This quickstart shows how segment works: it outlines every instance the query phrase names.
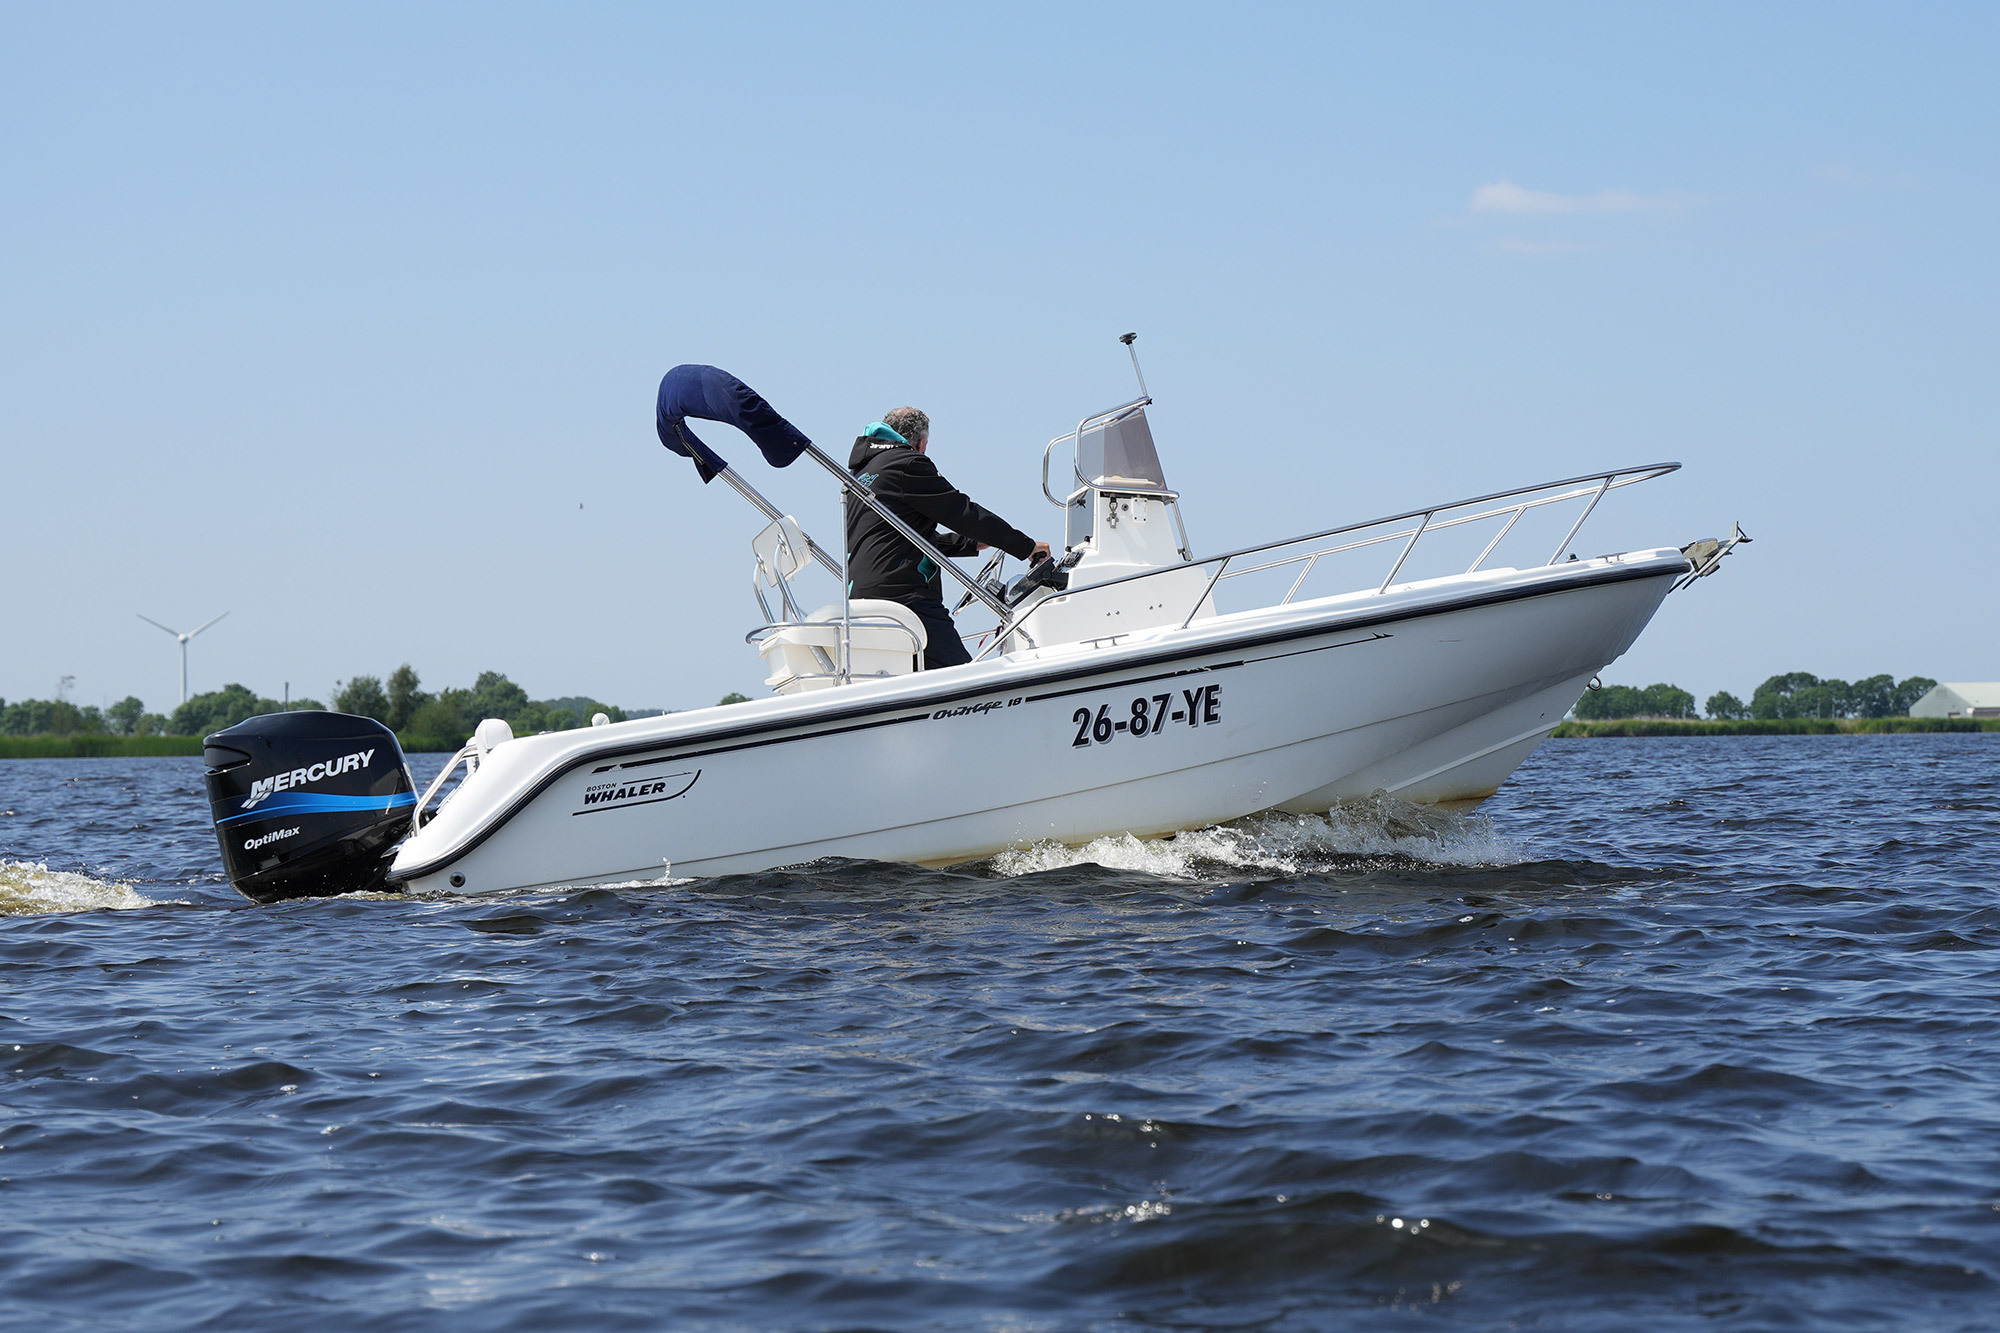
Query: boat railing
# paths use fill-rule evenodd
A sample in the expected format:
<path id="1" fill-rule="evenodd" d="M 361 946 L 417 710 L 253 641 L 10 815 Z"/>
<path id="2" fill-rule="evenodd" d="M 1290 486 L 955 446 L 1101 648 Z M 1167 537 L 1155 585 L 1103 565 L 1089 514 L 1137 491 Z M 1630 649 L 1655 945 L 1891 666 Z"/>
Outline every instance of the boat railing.
<path id="1" fill-rule="evenodd" d="M 1082 474 L 1073 457 L 1071 462 L 1073 477 L 1077 489 L 1072 489 L 1069 500 L 1059 499 L 1050 489 L 1050 469 L 1053 451 L 1057 446 L 1066 442 L 1080 442 L 1084 433 L 1094 426 L 1109 424 L 1136 410 L 1151 404 L 1154 400 L 1147 395 L 1084 418 L 1074 430 L 1051 439 L 1045 446 L 1042 462 L 1042 489 L 1048 502 L 1058 508 L 1065 508 L 1074 501 L 1080 489 L 1088 488 L 1091 484 Z"/>
<path id="2" fill-rule="evenodd" d="M 1528 512 L 1572 501 L 1584 501 L 1581 511 L 1545 563 L 1559 564 L 1601 499 L 1610 491 L 1666 475 L 1681 468 L 1679 462 L 1665 462 L 1599 472 L 1442 503 L 1200 559 L 1190 560 L 1080 587 L 1070 593 L 1039 601 L 1014 620 L 978 656 L 983 659 L 1042 607 L 1065 596 L 1090 595 L 1110 587 L 1194 569 L 1214 569 L 1179 626 L 1186 629 L 1223 581 L 1293 565 L 1303 565 L 1283 596 L 1269 606 L 1289 605 L 1320 561 L 1330 556 L 1400 541 L 1396 556 L 1373 593 L 1386 594 L 1423 537 L 1482 521 L 1506 520 L 1462 573 L 1475 574 Z M 1239 563 L 1293 547 L 1347 537 L 1354 539 L 1246 565 Z"/>
<path id="3" fill-rule="evenodd" d="M 481 748 L 475 740 L 456 752 L 434 778 L 416 803 L 413 813 L 413 827 L 420 829 L 439 813 L 429 808 L 432 801 L 457 770 L 464 768 L 464 778 L 468 779 L 480 768 Z M 446 802 L 459 789 L 455 787 L 445 795 Z M 458 786 L 463 786 L 463 779 Z"/>

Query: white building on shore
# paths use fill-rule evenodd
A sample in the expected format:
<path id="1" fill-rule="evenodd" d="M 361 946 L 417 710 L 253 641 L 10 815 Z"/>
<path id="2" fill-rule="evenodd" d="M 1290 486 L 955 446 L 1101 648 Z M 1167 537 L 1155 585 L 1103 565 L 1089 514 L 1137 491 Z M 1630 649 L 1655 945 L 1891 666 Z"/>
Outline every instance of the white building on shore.
<path id="1" fill-rule="evenodd" d="M 2000 682 L 1956 682 L 1938 684 L 1910 706 L 1909 712 L 1912 717 L 2000 717 Z"/>

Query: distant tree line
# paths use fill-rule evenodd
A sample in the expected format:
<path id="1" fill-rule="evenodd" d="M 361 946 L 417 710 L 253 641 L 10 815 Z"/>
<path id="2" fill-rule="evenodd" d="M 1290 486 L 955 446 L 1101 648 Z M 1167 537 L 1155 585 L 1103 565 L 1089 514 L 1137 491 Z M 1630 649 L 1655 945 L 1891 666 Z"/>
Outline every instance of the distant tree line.
<path id="1" fill-rule="evenodd" d="M 1574 706 L 1573 713 L 1578 719 L 1601 720 L 1636 717 L 1697 718 L 1694 695 L 1671 684 L 1658 683 L 1643 688 L 1620 685 L 1605 685 L 1598 689 L 1586 691 Z"/>
<path id="2" fill-rule="evenodd" d="M 1876 718 L 1908 715 L 1911 706 L 1938 683 L 1933 679 L 1916 676 L 1897 681 L 1887 673 L 1850 683 L 1836 678 L 1821 679 L 1809 673 L 1795 672 L 1772 676 L 1756 688 L 1747 706 L 1723 692 L 1709 699 L 1710 716 L 1767 719 L 1812 718 Z M 1718 706 L 1734 709 L 1730 714 L 1719 713 Z"/>
<path id="3" fill-rule="evenodd" d="M 128 697 L 103 709 L 93 706 L 80 707 L 64 699 L 50 700 L 28 699 L 10 703 L 0 700 L 0 734 L 15 736 L 97 734 L 123 736 L 164 734 L 170 720 L 159 714 L 147 712 L 138 697 Z"/>
<path id="4" fill-rule="evenodd" d="M 147 712 L 139 698 L 130 696 L 101 710 L 95 706 L 79 707 L 65 700 L 18 700 L 11 703 L 0 702 L 0 734 L 18 736 L 45 735 L 63 736 L 82 735 L 140 736 L 163 735 L 201 735 L 261 713 L 324 709 L 324 705 L 310 698 L 295 699 L 289 704 L 258 696 L 241 684 L 232 683 L 217 691 L 193 696 L 168 715 Z"/>
<path id="5" fill-rule="evenodd" d="M 206 735 L 254 716 L 285 711 L 324 711 L 325 705 L 315 699 L 303 698 L 285 703 L 258 695 L 240 683 L 230 683 L 219 690 L 192 696 L 168 717 L 166 734 L 196 736 Z"/>
<path id="6" fill-rule="evenodd" d="M 1851 682 L 1794 671 L 1770 677 L 1755 689 L 1748 704 L 1725 690 L 1711 695 L 1704 706 L 1708 717 L 1717 720 L 1825 718 L 1881 718 L 1907 715 L 1911 706 L 1938 682 L 1921 676 L 1898 681 L 1886 674 Z M 1696 719 L 1693 694 L 1666 683 L 1642 688 L 1610 684 L 1585 693 L 1572 712 L 1580 720 L 1606 720 L 1644 717 Z"/>
<path id="7" fill-rule="evenodd" d="M 500 672 L 481 672 L 470 689 L 446 688 L 434 693 L 421 690 L 418 674 L 406 663 L 386 678 L 362 675 L 337 684 L 331 707 L 336 711 L 374 718 L 407 735 L 457 742 L 487 717 L 504 717 L 517 735 L 587 726 L 595 713 L 603 712 L 612 721 L 627 720 L 627 710 L 584 696 L 535 701 Z M 147 712 L 138 697 L 128 697 L 106 708 L 80 707 L 65 700 L 0 700 L 0 735 L 203 736 L 258 715 L 287 711 L 323 710 L 328 706 L 310 697 L 284 702 L 259 695 L 238 682 L 191 697 L 167 715 Z"/>
<path id="8" fill-rule="evenodd" d="M 470 689 L 448 687 L 433 694 L 421 689 L 418 674 L 406 662 L 389 675 L 386 682 L 372 675 L 355 676 L 337 687 L 333 700 L 334 711 L 374 718 L 401 733 L 437 739 L 466 737 L 485 718 L 503 718 L 516 735 L 565 730 L 589 724 L 594 714 L 602 712 L 613 722 L 627 720 L 626 710 L 582 695 L 538 701 L 529 699 L 524 689 L 496 671 L 481 672 Z"/>

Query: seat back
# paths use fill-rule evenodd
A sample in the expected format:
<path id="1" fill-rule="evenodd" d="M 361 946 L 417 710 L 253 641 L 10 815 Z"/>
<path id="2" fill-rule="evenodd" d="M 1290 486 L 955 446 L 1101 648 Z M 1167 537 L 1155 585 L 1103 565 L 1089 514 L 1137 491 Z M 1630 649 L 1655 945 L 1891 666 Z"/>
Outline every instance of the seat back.
<path id="1" fill-rule="evenodd" d="M 771 522 L 754 537 L 752 545 L 756 563 L 753 573 L 753 591 L 767 621 L 804 619 L 803 613 L 791 589 L 789 581 L 809 560 L 809 550 L 805 536 L 796 518 L 786 515 Z M 768 588 L 777 590 L 780 596 L 779 612 L 774 615 L 766 594 Z"/>
<path id="2" fill-rule="evenodd" d="M 850 629 L 851 672 L 854 676 L 907 674 L 915 670 L 927 643 L 927 632 L 920 618 L 902 603 L 884 599 L 849 599 L 849 616 L 853 621 L 894 621 L 896 626 L 880 624 L 853 624 Z M 832 604 L 814 613 L 812 620 L 838 622 L 841 614 L 839 604 Z"/>
<path id="3" fill-rule="evenodd" d="M 918 668 L 928 638 L 922 622 L 906 605 L 883 599 L 849 599 L 848 612 L 852 622 L 849 629 L 849 675 L 851 680 L 909 674 Z M 816 625 L 806 633 L 825 635 L 825 650 L 831 656 L 837 655 L 842 607 L 837 602 L 819 608 L 810 618 Z"/>

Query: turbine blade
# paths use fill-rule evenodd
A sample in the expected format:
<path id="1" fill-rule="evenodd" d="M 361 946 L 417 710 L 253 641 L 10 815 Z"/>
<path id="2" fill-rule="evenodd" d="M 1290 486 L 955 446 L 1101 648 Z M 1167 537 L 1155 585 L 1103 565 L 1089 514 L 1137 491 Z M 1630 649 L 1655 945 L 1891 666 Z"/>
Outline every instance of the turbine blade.
<path id="1" fill-rule="evenodd" d="M 160 623 L 142 615 L 138 615 L 139 618 L 156 627 L 179 638 L 179 632 L 171 629 Z"/>
<path id="2" fill-rule="evenodd" d="M 221 614 L 188 633 L 187 637 L 191 638 L 216 623 L 221 619 L 225 617 L 230 612 L 226 611 Z"/>

